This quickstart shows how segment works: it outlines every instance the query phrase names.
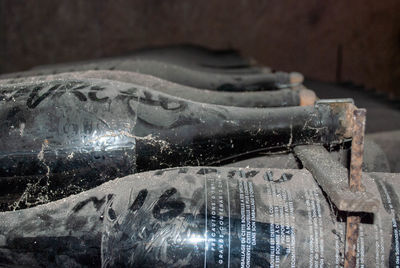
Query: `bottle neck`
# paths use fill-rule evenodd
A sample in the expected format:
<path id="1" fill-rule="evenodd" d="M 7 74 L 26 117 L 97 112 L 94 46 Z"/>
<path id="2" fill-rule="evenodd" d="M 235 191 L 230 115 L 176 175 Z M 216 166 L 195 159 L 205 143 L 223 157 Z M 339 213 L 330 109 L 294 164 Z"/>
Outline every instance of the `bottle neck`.
<path id="1" fill-rule="evenodd" d="M 176 166 L 193 165 L 209 165 L 224 159 L 257 151 L 287 151 L 297 145 L 306 144 L 333 144 L 343 142 L 342 137 L 336 133 L 340 132 L 341 126 L 338 118 L 334 116 L 330 108 L 325 106 L 311 107 L 301 107 L 266 109 L 253 109 L 211 106 L 188 106 L 184 112 L 192 115 L 190 121 L 180 120 L 174 121 L 174 125 L 157 130 L 153 132 L 153 140 L 140 139 L 136 140 L 137 148 L 137 163 L 138 171 L 142 171 Z M 148 130 L 140 129 L 147 126 L 138 124 L 137 128 L 138 132 L 148 133 Z"/>

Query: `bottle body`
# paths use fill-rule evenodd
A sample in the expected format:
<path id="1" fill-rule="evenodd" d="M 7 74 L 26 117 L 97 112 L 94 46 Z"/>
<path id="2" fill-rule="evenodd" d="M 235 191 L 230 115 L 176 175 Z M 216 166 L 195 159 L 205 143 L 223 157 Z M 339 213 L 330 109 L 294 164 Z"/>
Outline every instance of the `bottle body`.
<path id="1" fill-rule="evenodd" d="M 48 82 L 2 86 L 0 113 L 1 124 L 0 159 L 0 178 L 11 178 L 15 176 L 39 176 L 48 192 L 60 197 L 98 185 L 107 180 L 138 172 L 162 168 L 189 165 L 209 165 L 225 159 L 260 150 L 287 150 L 298 144 L 333 144 L 342 142 L 343 138 L 340 134 L 342 127 L 339 119 L 329 107 L 301 107 L 269 109 L 250 109 L 200 104 L 173 97 L 135 85 L 102 80 L 63 80 Z M 3 189 L 12 189 L 11 179 L 7 179 Z M 68 187 L 70 180 L 74 182 Z"/>
<path id="2" fill-rule="evenodd" d="M 180 267 L 189 265 L 195 267 L 266 267 L 343 266 L 345 214 L 334 209 L 329 203 L 309 172 L 305 170 L 247 169 L 204 167 L 184 167 L 138 174 L 115 180 L 81 194 L 48 204 L 29 209 L 2 213 L 0 219 L 0 234 L 5 242 L 0 245 L 0 259 L 6 264 L 22 262 L 50 265 L 63 259 L 70 263 L 81 263 L 91 259 L 97 266 L 101 261 L 102 267 L 129 266 L 152 267 L 157 266 Z M 365 184 L 371 192 L 382 198 L 381 207 L 375 215 L 363 214 L 359 240 L 357 261 L 360 266 L 371 267 L 386 267 L 396 261 L 398 242 L 395 237 L 399 231 L 397 223 L 400 209 L 398 198 L 399 180 L 392 174 L 373 173 L 365 178 Z M 59 243 L 59 250 L 45 251 L 52 243 Z M 66 243 L 57 242 L 66 238 Z"/>

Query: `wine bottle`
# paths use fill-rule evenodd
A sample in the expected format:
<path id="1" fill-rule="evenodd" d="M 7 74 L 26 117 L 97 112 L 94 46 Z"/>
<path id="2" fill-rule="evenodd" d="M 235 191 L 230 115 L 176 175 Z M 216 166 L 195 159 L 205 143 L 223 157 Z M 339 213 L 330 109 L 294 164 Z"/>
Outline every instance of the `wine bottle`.
<path id="1" fill-rule="evenodd" d="M 200 53 L 190 50 L 179 48 L 162 48 L 144 49 L 135 51 L 128 56 L 131 58 L 147 60 L 154 60 L 197 69 L 207 72 L 227 73 L 236 74 L 246 74 L 267 72 L 271 72 L 271 69 L 267 67 L 262 67 L 252 64 L 250 60 L 245 60 L 239 54 L 224 53 L 212 54 Z"/>
<path id="2" fill-rule="evenodd" d="M 305 170 L 245 169 L 205 167 L 183 167 L 138 174 L 111 181 L 89 191 L 51 203 L 24 210 L 0 213 L 0 264 L 12 266 L 49 266 L 156 267 L 316 267 L 343 266 L 345 231 L 345 213 L 335 210 L 309 172 Z M 400 179 L 399 174 L 372 173 L 363 180 L 369 192 L 381 199 L 380 209 L 374 215 L 362 212 L 357 249 L 357 264 L 366 267 L 387 267 L 395 264 L 399 256 L 399 221 L 400 205 L 399 201 Z"/>
<path id="3" fill-rule="evenodd" d="M 221 50 L 217 51 L 213 50 L 209 50 L 203 47 L 195 46 L 169 46 L 165 47 L 159 47 L 138 49 L 127 55 L 124 57 L 150 59 L 173 63 L 180 65 L 203 69 L 204 71 L 208 70 L 212 70 L 215 72 L 246 73 L 271 72 L 271 69 L 267 67 L 254 66 L 254 60 L 245 59 L 235 51 L 231 50 Z M 58 65 L 45 65 L 32 68 L 36 70 L 43 69 L 48 69 Z M 123 56 L 118 58 L 123 59 Z"/>
<path id="4" fill-rule="evenodd" d="M 168 64 L 160 61 L 139 59 L 134 59 L 130 60 L 126 60 L 117 65 L 115 69 L 119 70 L 132 71 L 151 75 L 177 83 L 198 88 L 221 91 L 250 91 L 271 90 L 286 87 L 296 86 L 303 82 L 303 76 L 300 74 L 295 72 L 291 73 L 280 72 L 270 73 L 258 73 L 245 75 L 204 72 L 193 69 L 183 67 L 178 65 Z"/>
<path id="5" fill-rule="evenodd" d="M 173 82 L 193 87 L 222 91 L 252 91 L 269 90 L 294 86 L 301 84 L 303 80 L 303 76 L 298 73 L 286 73 L 282 72 L 270 73 L 240 74 L 231 74 L 225 73 L 207 72 L 194 68 L 190 68 L 180 65 L 154 60 L 138 59 L 125 57 L 123 58 L 105 59 L 78 63 L 64 64 L 47 69 L 33 70 L 23 72 L 0 75 L 0 79 L 24 77 L 29 76 L 46 75 L 64 72 L 91 70 L 114 70 L 131 71 L 151 75 Z"/>
<path id="6" fill-rule="evenodd" d="M 394 130 L 390 131 L 377 132 L 367 135 L 367 136 L 379 145 L 386 155 L 388 159 L 391 170 L 391 172 L 396 173 L 400 173 L 400 161 L 398 161 L 400 158 L 400 150 L 397 149 L 400 148 L 400 130 Z"/>
<path id="7" fill-rule="evenodd" d="M 243 92 L 233 92 L 213 91 L 185 86 L 151 76 L 133 72 L 107 70 L 107 71 L 87 71 L 67 73 L 63 73 L 55 75 L 39 76 L 0 80 L 1 84 L 23 83 L 28 82 L 49 81 L 59 79 L 72 79 L 93 78 L 113 80 L 140 85 L 174 96 L 198 102 L 221 105 L 244 107 L 276 107 L 313 105 L 316 99 L 315 92 L 298 85 L 298 89 L 284 88 L 279 90 L 269 91 Z"/>
<path id="8" fill-rule="evenodd" d="M 257 151 L 276 151 L 289 150 L 296 145 L 310 143 L 332 145 L 342 143 L 348 136 L 349 127 L 343 117 L 346 109 L 333 108 L 329 105 L 320 104 L 315 106 L 257 109 L 210 105 L 188 101 L 135 85 L 107 80 L 85 79 L 80 80 L 59 80 L 44 82 L 7 85 L 0 85 L 0 187 L 5 191 L 20 187 L 12 184 L 20 184 L 19 180 L 11 178 L 18 176 L 38 178 L 26 191 L 33 187 L 44 188 L 45 194 L 36 201 L 44 200 L 49 201 L 96 186 L 105 181 L 132 173 L 171 167 L 193 165 L 211 165 L 227 159 Z"/>
<path id="9" fill-rule="evenodd" d="M 153 47 L 148 47 L 135 50 L 129 55 L 136 56 L 149 56 L 161 58 L 170 58 L 174 60 L 178 59 L 184 61 L 194 63 L 199 66 L 207 66 L 220 69 L 231 69 L 253 67 L 253 61 L 249 59 L 242 57 L 238 51 L 230 49 L 218 50 L 211 49 L 201 46 L 186 44 L 182 44 L 180 45 L 173 45 Z"/>
<path id="10" fill-rule="evenodd" d="M 197 71 L 206 74 L 204 75 L 210 74 L 241 75 L 245 76 L 254 74 L 273 73 L 272 69 L 264 66 L 252 66 L 239 68 L 220 68 L 200 65 L 190 61 L 186 58 L 184 59 L 174 58 L 174 55 L 159 56 L 158 54 L 154 55 L 133 55 L 132 54 L 123 56 L 103 58 L 73 62 L 61 63 L 35 66 L 29 70 L 39 73 L 48 73 L 50 69 L 53 73 L 75 68 L 78 66 L 88 68 L 95 70 L 112 70 L 117 68 L 115 67 L 127 60 L 134 61 L 154 61 L 175 66 L 175 65 L 184 68 Z"/>
<path id="11" fill-rule="evenodd" d="M 195 62 L 197 65 L 222 69 L 230 69 L 245 68 L 252 67 L 251 61 L 242 57 L 237 51 L 233 50 L 212 50 L 201 46 L 187 45 L 175 45 L 171 46 L 159 47 L 140 49 L 133 52 L 134 55 L 143 55 L 141 56 L 151 55 L 155 57 L 163 57 L 175 59 L 185 60 L 188 62 Z"/>

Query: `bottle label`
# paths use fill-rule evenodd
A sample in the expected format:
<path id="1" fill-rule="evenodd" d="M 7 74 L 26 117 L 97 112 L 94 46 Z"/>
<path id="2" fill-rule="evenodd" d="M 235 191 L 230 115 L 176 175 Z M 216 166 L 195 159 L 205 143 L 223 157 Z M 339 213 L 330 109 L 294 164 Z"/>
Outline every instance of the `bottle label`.
<path id="1" fill-rule="evenodd" d="M 259 171 L 231 170 L 226 173 L 214 168 L 201 168 L 196 171 L 196 178 L 185 173 L 189 169 L 181 168 L 178 172 L 171 170 L 179 175 L 172 181 L 160 180 L 159 190 L 141 189 L 137 194 L 130 197 L 129 205 L 121 210 L 110 201 L 105 213 L 105 223 L 102 244 L 102 254 L 105 267 L 125 264 L 142 266 L 165 265 L 171 267 L 179 267 L 187 265 L 198 267 L 280 267 L 296 267 L 296 241 L 294 203 L 290 192 L 279 187 L 279 183 L 286 183 L 291 180 L 293 174 L 289 172 L 274 173 L 270 171 L 264 174 Z M 305 217 L 309 218 L 310 234 L 302 237 L 310 240 L 310 245 L 305 251 L 311 248 L 310 260 L 314 263 L 323 266 L 323 240 L 318 233 L 322 231 L 322 220 L 318 217 L 319 195 L 309 190 L 307 199 L 308 211 Z M 163 177 L 163 170 L 153 173 Z M 123 211 L 118 217 L 116 211 Z M 179 183 L 180 179 L 186 182 Z"/>
<path id="2" fill-rule="evenodd" d="M 304 170 L 252 169 L 220 168 L 183 168 L 157 171 L 135 176 L 130 194 L 126 194 L 129 189 L 129 182 L 124 183 L 124 193 L 120 192 L 106 205 L 102 241 L 102 259 L 104 267 L 122 266 L 152 267 L 156 266 L 175 267 L 191 266 L 199 267 L 342 267 L 344 263 L 346 212 L 338 211 L 324 195 L 309 172 Z M 375 184 L 371 178 L 364 181 L 371 192 L 381 193 L 384 207 L 374 214 L 363 213 L 357 246 L 357 267 L 387 267 L 390 263 L 394 268 L 399 258 L 399 231 L 397 217 L 397 196 L 388 184 Z"/>

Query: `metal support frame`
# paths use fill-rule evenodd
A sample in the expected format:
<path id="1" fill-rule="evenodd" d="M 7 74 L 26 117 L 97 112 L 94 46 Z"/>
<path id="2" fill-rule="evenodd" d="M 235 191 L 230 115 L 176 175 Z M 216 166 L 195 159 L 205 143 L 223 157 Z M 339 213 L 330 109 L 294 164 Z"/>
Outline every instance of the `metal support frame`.
<path id="1" fill-rule="evenodd" d="M 350 212 L 362 212 L 373 213 L 378 211 L 380 202 L 379 198 L 368 192 L 365 188 L 362 182 L 362 169 L 364 145 L 366 114 L 366 110 L 357 108 L 351 99 L 342 99 L 338 100 L 322 100 L 316 103 L 316 105 L 326 104 L 336 108 L 344 115 L 342 117 L 348 127 L 345 137 L 352 137 L 350 167 L 349 171 L 338 162 L 334 160 L 323 146 L 312 145 L 300 146 L 295 147 L 294 151 L 303 164 L 304 167 L 310 171 L 316 181 L 339 210 Z M 360 216 L 348 215 L 346 219 L 346 235 L 344 268 L 356 267 L 357 242 L 359 234 L 359 225 L 361 220 Z"/>

